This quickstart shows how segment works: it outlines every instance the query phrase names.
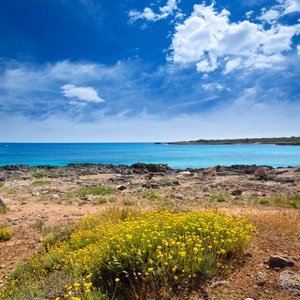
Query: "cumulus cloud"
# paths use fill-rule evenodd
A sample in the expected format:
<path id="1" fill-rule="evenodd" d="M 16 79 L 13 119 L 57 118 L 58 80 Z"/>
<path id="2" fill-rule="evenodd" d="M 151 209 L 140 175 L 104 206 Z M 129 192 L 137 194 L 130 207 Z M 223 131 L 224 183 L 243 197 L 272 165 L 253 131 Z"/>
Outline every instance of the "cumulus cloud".
<path id="1" fill-rule="evenodd" d="M 99 97 L 97 91 L 92 87 L 77 87 L 72 84 L 68 84 L 61 87 L 62 91 L 63 89 L 62 93 L 65 97 L 72 98 L 78 98 L 78 99 L 83 101 L 101 103 L 99 102 L 104 102 L 106 101 Z M 71 103 L 74 104 L 74 101 Z"/>
<path id="2" fill-rule="evenodd" d="M 230 12 L 224 8 L 221 12 L 217 12 L 214 7 L 214 3 L 208 6 L 204 4 L 194 6 L 194 10 L 191 15 L 183 23 L 176 26 L 172 41 L 171 49 L 172 51 L 169 60 L 184 65 L 195 63 L 198 72 L 212 72 L 225 65 L 225 74 L 229 73 L 236 68 L 250 68 L 255 69 L 278 68 L 284 59 L 283 52 L 291 50 L 292 38 L 296 35 L 300 33 L 300 24 L 289 26 L 283 25 L 275 21 L 278 16 L 276 12 L 269 11 L 264 13 L 260 18 L 273 23 L 269 29 L 265 29 L 262 24 L 251 22 L 248 19 L 237 23 L 229 21 Z"/>
<path id="3" fill-rule="evenodd" d="M 280 0 L 282 1 L 278 1 L 282 3 L 285 8 L 284 13 L 285 14 L 296 12 L 299 12 L 300 10 L 300 0 Z"/>
<path id="4" fill-rule="evenodd" d="M 155 22 L 161 19 L 166 19 L 169 15 L 174 14 L 175 11 L 179 11 L 178 7 L 177 6 L 178 0 L 168 0 L 165 6 L 161 7 L 159 7 L 159 13 L 155 13 L 152 9 L 152 8 L 147 7 L 141 12 L 140 12 L 136 10 L 130 10 L 128 14 L 130 18 L 130 22 L 134 22 L 139 19 L 146 19 L 144 20 Z M 178 18 L 181 18 L 183 15 L 180 13 L 178 13 Z"/>
<path id="5" fill-rule="evenodd" d="M 271 24 L 275 22 L 280 16 L 280 12 L 276 10 L 272 9 L 268 10 L 268 12 L 265 8 L 263 9 L 262 10 L 262 15 L 257 18 L 259 20 L 264 21 Z"/>

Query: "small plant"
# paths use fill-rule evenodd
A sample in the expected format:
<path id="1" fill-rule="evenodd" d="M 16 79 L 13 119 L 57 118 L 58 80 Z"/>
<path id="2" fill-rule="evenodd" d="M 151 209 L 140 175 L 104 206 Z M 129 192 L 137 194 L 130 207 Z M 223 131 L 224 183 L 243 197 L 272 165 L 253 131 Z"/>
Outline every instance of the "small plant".
<path id="1" fill-rule="evenodd" d="M 262 198 L 264 199 L 260 199 L 258 203 L 264 205 L 270 205 L 270 200 L 267 198 Z"/>
<path id="2" fill-rule="evenodd" d="M 292 200 L 288 202 L 288 207 L 295 208 L 296 209 L 300 207 L 298 202 L 296 200 Z"/>
<path id="3" fill-rule="evenodd" d="M 225 196 L 226 195 L 221 195 L 223 194 L 219 195 L 218 195 L 216 199 L 218 203 L 219 202 L 226 202 L 227 200 Z"/>
<path id="4" fill-rule="evenodd" d="M 72 200 L 67 200 L 65 203 L 66 206 L 71 205 L 73 204 Z"/>
<path id="5" fill-rule="evenodd" d="M 50 184 L 54 181 L 36 181 L 31 184 L 34 186 L 38 186 Z"/>
<path id="6" fill-rule="evenodd" d="M 109 199 L 108 197 L 108 201 L 111 203 L 118 201 L 116 200 L 118 199 L 114 197 L 110 197 Z"/>
<path id="7" fill-rule="evenodd" d="M 16 174 L 14 174 L 10 177 L 14 180 L 19 180 L 23 179 L 20 175 Z"/>
<path id="8" fill-rule="evenodd" d="M 0 241 L 9 240 L 14 235 L 14 231 L 10 230 L 5 227 L 0 227 Z"/>
<path id="9" fill-rule="evenodd" d="M 5 206 L 0 206 L 0 212 L 1 214 L 5 214 L 9 211 L 11 211 L 11 209 L 9 207 Z"/>
<path id="10" fill-rule="evenodd" d="M 42 172 L 38 172 L 33 174 L 32 175 L 32 176 L 38 179 L 40 179 L 40 178 L 44 177 L 44 174 Z"/>
<path id="11" fill-rule="evenodd" d="M 104 204 L 108 202 L 107 198 L 102 197 L 98 199 L 97 198 L 96 203 L 100 204 Z"/>
<path id="12" fill-rule="evenodd" d="M 29 224 L 30 229 L 31 228 L 38 229 L 40 231 L 42 231 L 45 225 L 45 222 L 43 220 L 39 219 L 34 222 L 35 223 Z"/>
<path id="13" fill-rule="evenodd" d="M 43 172 L 48 173 L 56 173 L 56 171 L 52 170 L 46 170 Z"/>
<path id="14" fill-rule="evenodd" d="M 124 205 L 131 206 L 136 204 L 136 202 L 132 200 L 124 199 L 122 202 Z"/>

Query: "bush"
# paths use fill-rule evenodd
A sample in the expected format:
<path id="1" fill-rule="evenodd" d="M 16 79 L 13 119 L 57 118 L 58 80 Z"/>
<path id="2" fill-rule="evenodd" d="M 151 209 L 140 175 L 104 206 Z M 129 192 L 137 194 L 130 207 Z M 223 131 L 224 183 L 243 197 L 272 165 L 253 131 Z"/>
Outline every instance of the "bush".
<path id="1" fill-rule="evenodd" d="M 8 240 L 14 235 L 14 231 L 10 230 L 5 227 L 0 227 L 0 241 L 7 240 Z"/>
<path id="2" fill-rule="evenodd" d="M 17 293 L 22 283 L 35 278 L 41 281 L 46 280 L 52 272 L 66 271 L 74 277 L 80 279 L 83 283 L 77 283 L 77 287 L 84 286 L 85 275 L 89 274 L 91 282 L 88 289 L 79 290 L 81 299 L 89 299 L 87 293 L 105 290 L 111 299 L 118 288 L 118 295 L 123 295 L 127 300 L 129 292 L 137 296 L 136 291 L 141 291 L 143 286 L 149 287 L 155 284 L 166 284 L 170 287 L 175 286 L 191 278 L 202 276 L 212 276 L 228 258 L 233 258 L 241 254 L 250 241 L 254 228 L 248 224 L 246 219 L 236 219 L 224 215 L 211 212 L 171 213 L 167 211 L 155 211 L 146 213 L 136 217 L 129 217 L 123 221 L 114 222 L 105 220 L 99 215 L 85 217 L 74 226 L 70 237 L 62 238 L 54 244 L 51 242 L 47 243 L 47 250 L 40 254 L 29 257 L 25 262 L 21 263 L 6 283 L 6 287 L 2 291 L 2 298 Z M 61 293 L 54 297 L 64 297 Z"/>

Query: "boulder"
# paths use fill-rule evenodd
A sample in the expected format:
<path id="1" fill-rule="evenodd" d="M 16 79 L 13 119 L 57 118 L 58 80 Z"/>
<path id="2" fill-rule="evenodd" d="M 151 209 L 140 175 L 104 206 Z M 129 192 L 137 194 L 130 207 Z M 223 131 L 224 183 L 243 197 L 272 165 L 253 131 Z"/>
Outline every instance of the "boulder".
<path id="1" fill-rule="evenodd" d="M 270 257 L 268 263 L 270 267 L 274 268 L 275 267 L 283 268 L 287 266 L 294 266 L 296 258 L 294 257 L 290 257 L 279 255 L 273 255 L 271 256 Z"/>
<path id="2" fill-rule="evenodd" d="M 265 274 L 262 272 L 258 272 L 256 276 L 256 280 L 257 284 L 258 285 L 262 286 L 263 285 L 267 282 L 267 278 Z"/>
<path id="3" fill-rule="evenodd" d="M 269 172 L 269 169 L 266 167 L 261 167 L 259 168 L 255 171 L 253 175 L 256 177 L 263 177 L 268 176 Z"/>
<path id="4" fill-rule="evenodd" d="M 279 278 L 279 285 L 281 290 L 296 291 L 300 291 L 300 276 L 297 274 L 293 272 L 289 271 L 283 271 L 285 272 L 281 272 Z"/>

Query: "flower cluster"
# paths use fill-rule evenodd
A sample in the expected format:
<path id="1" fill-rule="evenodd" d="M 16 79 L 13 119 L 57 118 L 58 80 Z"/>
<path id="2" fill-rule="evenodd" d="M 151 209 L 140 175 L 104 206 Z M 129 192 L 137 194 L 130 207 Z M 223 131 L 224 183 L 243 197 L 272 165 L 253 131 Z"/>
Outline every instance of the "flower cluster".
<path id="1" fill-rule="evenodd" d="M 9 239 L 14 235 L 14 231 L 10 230 L 5 227 L 0 227 L 0 241 L 4 240 L 8 240 Z"/>
<path id="2" fill-rule="evenodd" d="M 19 268 L 21 268 L 20 276 L 30 278 L 34 269 L 34 275 L 43 278 L 53 271 L 66 270 L 76 278 L 81 278 L 90 273 L 91 283 L 77 283 L 70 287 L 68 285 L 69 292 L 80 291 L 86 297 L 94 288 L 99 287 L 113 291 L 118 286 L 125 286 L 127 282 L 138 284 L 162 280 L 167 280 L 170 285 L 177 285 L 184 279 L 193 278 L 201 275 L 212 276 L 224 262 L 226 257 L 236 257 L 243 251 L 250 241 L 254 229 L 245 218 L 235 218 L 214 212 L 204 212 L 172 213 L 168 211 L 155 211 L 144 213 L 137 217 L 130 217 L 115 224 L 111 222 L 105 222 L 98 216 L 86 216 L 74 226 L 74 230 L 69 239 L 63 239 L 47 249 L 43 253 L 28 258 Z M 69 293 L 70 299 L 76 295 Z M 27 273 L 30 267 L 31 274 Z"/>

